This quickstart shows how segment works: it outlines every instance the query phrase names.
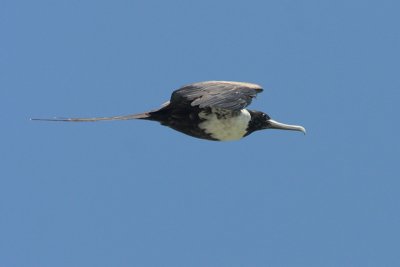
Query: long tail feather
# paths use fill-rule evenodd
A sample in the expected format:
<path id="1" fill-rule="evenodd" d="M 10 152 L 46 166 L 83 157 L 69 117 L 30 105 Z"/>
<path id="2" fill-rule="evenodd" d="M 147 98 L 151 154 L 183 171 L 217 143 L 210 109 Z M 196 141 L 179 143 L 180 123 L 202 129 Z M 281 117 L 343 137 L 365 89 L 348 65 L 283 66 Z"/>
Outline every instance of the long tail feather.
<path id="1" fill-rule="evenodd" d="M 147 112 L 144 113 L 127 115 L 122 116 L 104 117 L 84 118 L 64 118 L 60 117 L 50 118 L 31 118 L 31 120 L 36 121 L 52 121 L 73 122 L 92 122 L 101 121 L 122 120 L 144 119 L 149 118 L 150 114 Z"/>

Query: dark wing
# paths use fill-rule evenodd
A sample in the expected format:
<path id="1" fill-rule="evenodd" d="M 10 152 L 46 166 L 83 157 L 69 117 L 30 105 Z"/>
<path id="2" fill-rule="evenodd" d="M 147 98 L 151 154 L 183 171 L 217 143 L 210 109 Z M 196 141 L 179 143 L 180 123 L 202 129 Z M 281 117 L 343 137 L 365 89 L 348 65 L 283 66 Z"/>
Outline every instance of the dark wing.
<path id="1" fill-rule="evenodd" d="M 182 105 L 190 104 L 192 106 L 197 106 L 201 108 L 207 108 L 205 107 L 233 110 L 239 110 L 248 106 L 257 94 L 264 90 L 258 85 L 250 83 L 221 81 L 209 81 L 207 82 L 201 82 L 187 85 L 173 92 L 171 99 L 171 104 Z"/>

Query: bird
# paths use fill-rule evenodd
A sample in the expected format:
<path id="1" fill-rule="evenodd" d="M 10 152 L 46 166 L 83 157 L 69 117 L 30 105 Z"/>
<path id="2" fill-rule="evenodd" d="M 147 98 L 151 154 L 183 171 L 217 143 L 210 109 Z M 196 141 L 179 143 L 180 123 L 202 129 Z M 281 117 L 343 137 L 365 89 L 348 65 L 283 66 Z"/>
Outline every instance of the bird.
<path id="1" fill-rule="evenodd" d="M 170 100 L 163 104 L 160 108 L 143 113 L 109 117 L 79 118 L 62 118 L 58 117 L 47 119 L 34 118 L 30 120 L 42 121 L 83 122 L 88 122 L 122 120 L 132 120 L 136 119 L 154 121 L 158 122 L 163 125 L 190 136 L 197 138 L 214 141 L 225 141 L 238 140 L 260 130 L 269 129 L 291 130 L 306 133 L 304 126 L 285 124 L 274 120 L 264 112 L 246 109 L 257 95 L 262 92 L 263 88 L 257 84 L 245 82 L 225 81 L 205 81 L 185 85 L 174 91 L 171 95 Z"/>

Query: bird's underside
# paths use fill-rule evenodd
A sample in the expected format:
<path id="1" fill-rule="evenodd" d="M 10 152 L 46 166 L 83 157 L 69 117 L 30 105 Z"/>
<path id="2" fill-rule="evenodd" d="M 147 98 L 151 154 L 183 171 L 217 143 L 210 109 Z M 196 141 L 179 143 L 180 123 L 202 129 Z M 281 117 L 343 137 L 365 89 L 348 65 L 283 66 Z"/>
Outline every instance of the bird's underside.
<path id="1" fill-rule="evenodd" d="M 148 112 L 148 117 L 143 119 L 157 121 L 161 123 L 162 125 L 167 126 L 175 130 L 191 136 L 193 137 L 210 140 L 217 140 L 203 130 L 199 126 L 203 120 L 198 116 L 202 112 L 208 113 L 212 110 L 209 108 L 201 109 L 197 107 L 188 107 L 184 108 L 178 107 L 174 107 L 172 103 L 166 106 L 159 109 L 159 110 Z"/>
<path id="2" fill-rule="evenodd" d="M 125 120 L 140 119 L 156 121 L 175 130 L 194 137 L 204 139 L 217 141 L 232 140 L 239 139 L 258 129 L 254 128 L 257 124 L 253 122 L 253 112 L 249 111 L 245 109 L 256 95 L 262 91 L 261 87 L 255 84 L 238 82 L 210 81 L 191 84 L 182 87 L 172 93 L 170 101 L 166 102 L 161 108 L 147 112 L 121 116 L 86 118 L 62 118 L 40 119 L 33 119 L 31 120 L 52 121 L 77 122 L 90 122 L 116 120 Z"/>

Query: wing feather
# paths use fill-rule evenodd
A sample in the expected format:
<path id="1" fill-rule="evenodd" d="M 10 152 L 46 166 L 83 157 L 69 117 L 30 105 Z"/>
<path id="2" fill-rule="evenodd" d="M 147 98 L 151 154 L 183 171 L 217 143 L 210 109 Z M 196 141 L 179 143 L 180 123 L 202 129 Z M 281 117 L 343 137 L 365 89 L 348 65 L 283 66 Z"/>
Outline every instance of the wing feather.
<path id="1" fill-rule="evenodd" d="M 254 97 L 263 90 L 259 85 L 250 83 L 219 81 L 209 81 L 207 82 L 201 82 L 187 85 L 173 92 L 171 99 L 171 104 L 197 106 L 201 108 L 218 108 L 232 110 L 239 110 L 248 106 Z"/>

